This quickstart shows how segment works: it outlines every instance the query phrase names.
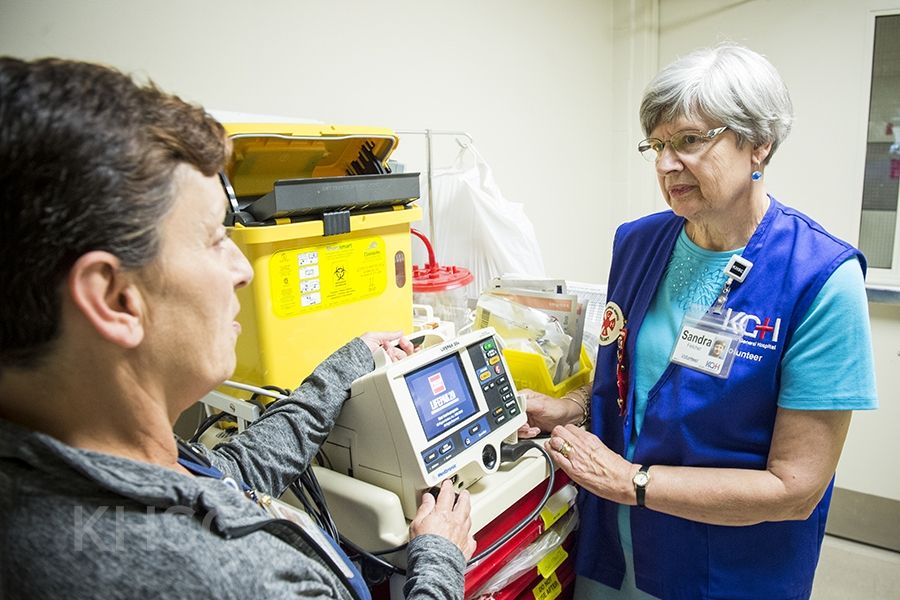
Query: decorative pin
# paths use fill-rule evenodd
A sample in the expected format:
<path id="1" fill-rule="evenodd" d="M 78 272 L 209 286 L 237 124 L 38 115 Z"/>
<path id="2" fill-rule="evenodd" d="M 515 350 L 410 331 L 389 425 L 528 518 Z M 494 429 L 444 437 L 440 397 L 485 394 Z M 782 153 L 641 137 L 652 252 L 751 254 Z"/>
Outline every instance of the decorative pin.
<path id="1" fill-rule="evenodd" d="M 599 338 L 599 344 L 602 346 L 607 346 L 617 341 L 620 332 L 624 326 L 625 318 L 621 308 L 614 302 L 608 302 L 603 312 L 603 318 Z"/>
<path id="2" fill-rule="evenodd" d="M 628 333 L 628 329 L 623 326 L 617 338 L 617 356 L 616 379 L 618 396 L 617 403 L 619 410 L 619 416 L 625 416 L 627 412 L 627 400 L 629 384 L 629 378 L 626 361 L 625 349 Z"/>

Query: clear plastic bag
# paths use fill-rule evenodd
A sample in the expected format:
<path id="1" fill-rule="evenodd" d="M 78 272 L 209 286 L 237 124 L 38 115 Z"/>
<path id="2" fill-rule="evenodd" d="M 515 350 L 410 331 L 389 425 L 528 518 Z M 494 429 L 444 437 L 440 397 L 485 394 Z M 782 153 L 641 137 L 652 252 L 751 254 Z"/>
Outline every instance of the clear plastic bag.
<path id="1" fill-rule="evenodd" d="M 476 307 L 475 328 L 493 327 L 503 339 L 504 347 L 541 356 L 555 383 L 566 376 L 568 366 L 564 359 L 567 355 L 572 338 L 565 333 L 560 322 L 543 311 L 519 304 L 507 298 L 484 293 L 478 300 Z"/>

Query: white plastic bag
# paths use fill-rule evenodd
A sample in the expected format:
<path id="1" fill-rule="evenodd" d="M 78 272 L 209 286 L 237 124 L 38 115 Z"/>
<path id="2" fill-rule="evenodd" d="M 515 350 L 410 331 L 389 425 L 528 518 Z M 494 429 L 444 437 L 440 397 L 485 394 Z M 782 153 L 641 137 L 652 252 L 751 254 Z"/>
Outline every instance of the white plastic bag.
<path id="1" fill-rule="evenodd" d="M 435 253 L 440 263 L 465 267 L 474 275 L 475 281 L 467 287 L 468 297 L 474 301 L 489 285 L 491 278 L 511 274 L 533 277 L 545 277 L 543 260 L 533 225 L 525 213 L 522 204 L 506 200 L 496 184 L 490 167 L 478 151 L 470 144 L 460 151 L 452 168 L 434 171 L 432 183 L 432 205 L 435 231 L 432 240 L 435 244 Z"/>

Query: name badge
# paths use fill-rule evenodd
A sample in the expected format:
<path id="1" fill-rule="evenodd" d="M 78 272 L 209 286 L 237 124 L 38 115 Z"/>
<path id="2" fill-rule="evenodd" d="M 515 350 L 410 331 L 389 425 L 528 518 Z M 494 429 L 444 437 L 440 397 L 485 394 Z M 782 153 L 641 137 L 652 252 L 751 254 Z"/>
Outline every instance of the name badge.
<path id="1" fill-rule="evenodd" d="M 736 351 L 743 337 L 722 328 L 722 319 L 713 314 L 708 313 L 700 317 L 688 315 L 683 322 L 670 360 L 674 363 L 721 378 L 727 378 L 733 363 Z"/>
<path id="2" fill-rule="evenodd" d="M 280 500 L 273 498 L 267 498 L 263 508 L 274 518 L 291 521 L 298 525 L 313 538 L 321 550 L 327 554 L 348 579 L 352 579 L 355 575 L 354 569 L 350 567 L 348 558 L 337 548 L 336 543 L 329 538 L 307 513 L 296 508 Z"/>

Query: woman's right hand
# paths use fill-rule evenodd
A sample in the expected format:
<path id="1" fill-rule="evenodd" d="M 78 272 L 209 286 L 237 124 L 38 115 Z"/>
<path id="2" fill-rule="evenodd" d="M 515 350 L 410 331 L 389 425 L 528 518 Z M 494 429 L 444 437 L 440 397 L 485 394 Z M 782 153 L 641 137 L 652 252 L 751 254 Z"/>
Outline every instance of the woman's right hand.
<path id="1" fill-rule="evenodd" d="M 438 535 L 448 539 L 462 551 L 466 561 L 472 557 L 476 548 L 476 542 L 471 532 L 470 499 L 468 491 L 463 490 L 456 496 L 453 484 L 448 480 L 443 480 L 437 499 L 430 493 L 423 494 L 421 504 L 414 519 L 410 525 L 410 541 L 418 535 L 429 534 Z"/>
<path id="2" fill-rule="evenodd" d="M 414 349 L 408 338 L 404 336 L 402 331 L 396 331 L 392 332 L 368 332 L 359 336 L 361 340 L 365 343 L 374 356 L 377 351 L 382 348 L 393 363 L 400 360 L 413 353 Z"/>
<path id="3" fill-rule="evenodd" d="M 524 439 L 533 438 L 542 433 L 549 433 L 555 426 L 576 423 L 583 417 L 583 412 L 575 402 L 563 399 L 554 398 L 530 389 L 521 389 L 518 394 L 524 399 L 528 423 L 518 429 L 518 436 Z"/>

